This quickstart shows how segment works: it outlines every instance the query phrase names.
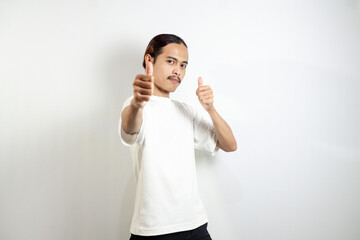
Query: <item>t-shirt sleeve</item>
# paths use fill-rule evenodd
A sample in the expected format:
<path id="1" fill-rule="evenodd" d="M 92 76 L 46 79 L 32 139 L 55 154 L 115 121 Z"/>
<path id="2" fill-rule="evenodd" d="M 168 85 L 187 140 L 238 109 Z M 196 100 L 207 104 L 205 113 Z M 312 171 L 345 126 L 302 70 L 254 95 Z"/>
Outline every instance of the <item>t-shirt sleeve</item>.
<path id="1" fill-rule="evenodd" d="M 207 119 L 202 115 L 193 107 L 191 107 L 193 116 L 193 123 L 194 141 L 194 145 L 196 149 L 204 151 L 214 156 L 215 154 L 219 149 L 217 145 L 217 141 L 218 141 L 213 123 Z"/>
<path id="2" fill-rule="evenodd" d="M 144 116 L 145 113 L 143 111 L 143 120 L 140 129 L 138 133 L 131 134 L 127 133 L 123 130 L 121 126 L 122 122 L 121 116 L 123 111 L 130 103 L 133 98 L 133 96 L 130 96 L 130 97 L 126 99 L 122 107 L 119 119 L 118 132 L 120 136 L 122 143 L 126 146 L 130 146 L 136 143 L 141 143 L 144 137 L 144 131 L 145 127 Z"/>

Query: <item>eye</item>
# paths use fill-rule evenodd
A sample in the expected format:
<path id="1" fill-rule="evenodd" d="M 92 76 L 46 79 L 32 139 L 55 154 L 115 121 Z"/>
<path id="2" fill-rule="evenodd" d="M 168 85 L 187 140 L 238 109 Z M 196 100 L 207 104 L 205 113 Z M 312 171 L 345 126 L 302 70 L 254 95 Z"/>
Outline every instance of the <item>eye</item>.
<path id="1" fill-rule="evenodd" d="M 182 64 L 181 67 L 186 68 L 188 66 L 186 64 Z"/>
<path id="2" fill-rule="evenodd" d="M 168 61 L 171 65 L 173 62 L 173 60 L 168 60 Z"/>

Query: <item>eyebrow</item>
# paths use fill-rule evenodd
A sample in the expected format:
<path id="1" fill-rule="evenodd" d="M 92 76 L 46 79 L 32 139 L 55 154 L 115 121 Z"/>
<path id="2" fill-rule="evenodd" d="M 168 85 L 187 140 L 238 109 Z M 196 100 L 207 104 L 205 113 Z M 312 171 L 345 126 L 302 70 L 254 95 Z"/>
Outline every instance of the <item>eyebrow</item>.
<path id="1" fill-rule="evenodd" d="M 170 56 L 167 56 L 167 58 L 174 59 L 172 60 L 178 61 L 178 59 L 174 57 Z M 184 61 L 182 62 L 188 64 L 188 61 Z"/>

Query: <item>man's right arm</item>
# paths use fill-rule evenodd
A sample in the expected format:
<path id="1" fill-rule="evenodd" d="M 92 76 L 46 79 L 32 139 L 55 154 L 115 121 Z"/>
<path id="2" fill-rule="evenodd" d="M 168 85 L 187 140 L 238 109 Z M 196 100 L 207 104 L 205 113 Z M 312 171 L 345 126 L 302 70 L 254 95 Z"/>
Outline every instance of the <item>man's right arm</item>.
<path id="1" fill-rule="evenodd" d="M 134 83 L 133 81 L 134 96 L 129 105 L 122 110 L 121 119 L 122 117 L 121 127 L 124 131 L 124 132 L 132 135 L 138 133 L 140 129 L 142 123 L 143 117 L 143 110 L 145 105 L 149 101 L 154 89 L 153 65 L 150 59 L 150 55 L 145 56 L 146 68 L 146 75 L 138 74 L 135 78 Z"/>
<path id="2" fill-rule="evenodd" d="M 138 108 L 133 105 L 134 98 L 127 107 L 126 106 L 122 112 L 121 118 L 122 118 L 121 126 L 124 131 L 125 132 L 132 135 L 138 133 L 142 124 L 143 108 Z"/>

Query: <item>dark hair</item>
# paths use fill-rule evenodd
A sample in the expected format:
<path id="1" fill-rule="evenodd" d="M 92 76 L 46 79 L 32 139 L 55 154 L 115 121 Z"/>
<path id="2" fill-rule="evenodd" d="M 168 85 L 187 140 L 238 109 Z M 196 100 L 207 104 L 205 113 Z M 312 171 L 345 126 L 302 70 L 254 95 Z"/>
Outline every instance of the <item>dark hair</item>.
<path id="1" fill-rule="evenodd" d="M 149 43 L 146 49 L 144 56 L 145 59 L 145 55 L 147 54 L 151 54 L 149 55 L 154 58 L 154 63 L 155 63 L 157 56 L 162 53 L 162 48 L 171 43 L 184 44 L 186 48 L 187 47 L 186 43 L 179 37 L 173 34 L 160 34 L 156 36 L 149 42 Z M 144 58 L 143 60 L 143 67 L 146 68 L 145 60 Z"/>

